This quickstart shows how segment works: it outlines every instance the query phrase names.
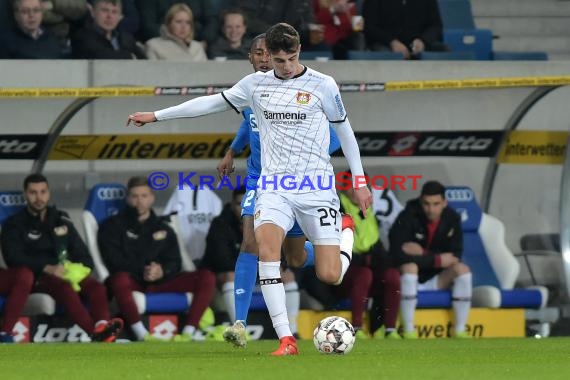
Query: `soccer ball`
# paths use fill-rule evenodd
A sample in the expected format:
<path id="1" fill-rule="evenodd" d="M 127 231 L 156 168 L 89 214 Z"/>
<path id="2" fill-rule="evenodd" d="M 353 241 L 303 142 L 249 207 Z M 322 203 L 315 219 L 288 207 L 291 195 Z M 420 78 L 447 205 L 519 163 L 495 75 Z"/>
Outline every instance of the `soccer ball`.
<path id="1" fill-rule="evenodd" d="M 352 325 L 344 318 L 337 316 L 331 316 L 320 321 L 314 331 L 313 338 L 314 345 L 319 352 L 326 354 L 347 354 L 352 350 L 355 340 L 355 331 Z"/>

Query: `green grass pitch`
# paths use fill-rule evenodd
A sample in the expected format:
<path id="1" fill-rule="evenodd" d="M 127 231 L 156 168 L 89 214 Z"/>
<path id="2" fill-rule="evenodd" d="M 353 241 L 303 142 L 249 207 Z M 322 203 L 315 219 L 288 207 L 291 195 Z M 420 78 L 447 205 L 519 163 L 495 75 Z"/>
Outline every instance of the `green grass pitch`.
<path id="1" fill-rule="evenodd" d="M 235 380 L 266 379 L 270 380 L 321 379 L 346 379 L 355 380 L 378 379 L 486 379 L 570 379 L 570 338 L 528 339 L 492 339 L 458 340 L 449 339 L 406 341 L 361 340 L 357 342 L 352 352 L 345 356 L 322 355 L 317 352 L 310 341 L 300 341 L 301 355 L 293 357 L 271 357 L 268 353 L 277 347 L 277 341 L 251 341 L 246 349 L 238 349 L 222 342 L 97 344 L 83 344 L 75 343 L 7 345 L 0 345 L 0 375 L 3 380 L 14 379 L 176 379 L 214 379 Z"/>

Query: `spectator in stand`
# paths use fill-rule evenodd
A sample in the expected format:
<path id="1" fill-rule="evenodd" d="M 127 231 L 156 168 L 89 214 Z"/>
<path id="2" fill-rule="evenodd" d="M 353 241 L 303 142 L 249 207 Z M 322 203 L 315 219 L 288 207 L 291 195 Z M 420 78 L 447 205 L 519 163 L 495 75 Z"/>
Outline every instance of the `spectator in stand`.
<path id="1" fill-rule="evenodd" d="M 1 236 L 2 253 L 8 266 L 19 271 L 22 281 L 32 283 L 34 292 L 46 293 L 53 297 L 57 303 L 63 306 L 67 315 L 95 341 L 113 342 L 122 329 L 123 323 L 121 319 L 110 319 L 106 288 L 88 273 L 93 269 L 93 262 L 85 244 L 81 239 L 67 213 L 48 205 L 50 198 L 50 191 L 47 179 L 42 174 L 31 174 L 24 179 L 24 195 L 27 207 L 9 218 L 2 227 Z M 84 272 L 81 280 L 74 278 L 78 271 Z M 84 306 L 83 301 L 88 301 L 89 307 Z"/>
<path id="2" fill-rule="evenodd" d="M 71 35 L 79 28 L 80 24 L 85 18 L 88 12 L 88 6 L 86 0 L 42 0 L 41 4 L 43 11 L 43 23 L 48 30 L 57 38 L 63 50 L 69 50 Z"/>
<path id="3" fill-rule="evenodd" d="M 364 23 L 362 16 L 357 15 L 356 4 L 347 0 L 313 0 L 313 8 L 316 22 L 324 26 L 324 42 L 332 48 L 333 59 L 348 59 L 348 50 L 365 50 L 365 42 L 363 33 Z"/>
<path id="4" fill-rule="evenodd" d="M 207 61 L 207 57 L 202 44 L 198 41 L 194 40 L 193 15 L 191 9 L 184 4 L 180 3 L 172 6 L 168 11 L 165 17 L 164 23 L 160 30 L 161 36 L 150 39 L 146 43 L 146 54 L 149 59 L 153 59 L 179 61 L 188 61 L 192 62 Z"/>
<path id="5" fill-rule="evenodd" d="M 185 325 L 180 334 L 174 336 L 174 340 L 184 342 L 192 340 L 192 335 L 199 327 L 199 322 L 212 299 L 215 289 L 215 277 L 212 272 L 205 270 L 190 272 L 181 272 L 181 256 L 176 235 L 166 222 L 157 216 L 152 209 L 155 197 L 146 177 L 131 177 L 127 185 L 127 209 L 105 220 L 98 231 L 98 243 L 104 262 L 110 273 L 107 283 L 119 306 L 121 312 L 138 340 L 151 341 L 160 339 L 151 335 L 142 322 L 132 294 L 133 291 L 148 292 L 188 292 L 193 294 L 192 302 L 187 314 Z"/>
<path id="6" fill-rule="evenodd" d="M 171 6 L 177 3 L 184 3 L 192 10 L 194 23 L 195 39 L 203 44 L 205 49 L 216 40 L 218 33 L 218 13 L 214 3 L 210 0 L 135 0 L 141 17 L 140 39 L 145 42 L 152 38 L 160 36 L 160 28 L 167 12 Z"/>
<path id="7" fill-rule="evenodd" d="M 28 269 L 24 267 L 15 267 L 17 268 L 6 269 L 0 268 L 0 295 L 6 298 L 5 303 L 2 321 L 0 328 L 0 343 L 14 343 L 12 332 L 15 325 L 24 308 L 25 304 L 33 286 L 34 277 L 32 272 Z"/>
<path id="8" fill-rule="evenodd" d="M 400 213 L 390 231 L 390 251 L 401 271 L 401 302 L 400 306 L 405 338 L 418 338 L 414 325 L 414 318 L 418 290 L 435 290 L 452 288 L 453 307 L 455 316 L 455 337 L 462 338 L 471 337 L 465 330 L 471 304 L 472 288 L 472 277 L 469 267 L 461 261 L 463 242 L 461 219 L 458 213 L 449 207 L 445 198 L 445 187 L 437 181 L 428 181 L 422 188 L 420 197 L 409 201 L 404 210 Z"/>
<path id="9" fill-rule="evenodd" d="M 127 32 L 123 31 L 118 31 L 117 27 L 122 17 L 122 5 L 121 0 L 94 0 L 91 12 L 92 20 L 88 21 L 83 29 L 77 32 L 72 40 L 72 53 L 74 58 L 83 59 L 144 59 L 146 56 L 142 48 L 138 46 L 133 36 Z"/>
<path id="10" fill-rule="evenodd" d="M 16 22 L 16 26 L 11 30 L 0 34 L 0 59 L 57 59 L 64 58 L 63 52 L 59 44 L 57 39 L 42 27 L 43 13 L 40 0 L 15 0 L 12 2 L 14 18 Z"/>
<path id="11" fill-rule="evenodd" d="M 0 33 L 10 30 L 15 26 L 15 22 L 14 18 L 11 4 L 12 0 L 0 0 Z"/>
<path id="12" fill-rule="evenodd" d="M 251 44 L 251 40 L 245 36 L 247 29 L 247 25 L 245 15 L 238 9 L 224 11 L 221 18 L 222 22 L 222 34 L 213 45 L 212 44 L 209 50 L 209 56 L 212 60 L 218 57 L 224 57 L 230 60 L 239 59 L 248 59 L 249 50 Z"/>
<path id="13" fill-rule="evenodd" d="M 122 6 L 122 12 L 123 16 L 117 28 L 118 31 L 124 31 L 134 36 L 137 36 L 140 26 L 140 17 L 139 12 L 135 4 L 135 0 L 121 0 Z M 91 7 L 94 1 L 95 0 L 87 0 L 89 6 Z M 83 19 L 83 23 L 87 22 Z"/>
<path id="14" fill-rule="evenodd" d="M 233 4 L 243 11 L 248 22 L 248 37 L 252 38 L 264 32 L 271 26 L 282 21 L 292 26 L 299 32 L 301 39 L 302 50 L 331 50 L 324 42 L 325 29 L 323 25 L 316 23 L 313 11 L 312 0 L 292 0 L 288 1 L 278 0 L 233 0 Z"/>
<path id="15" fill-rule="evenodd" d="M 384 50 L 402 53 L 406 59 L 411 59 L 423 51 L 444 51 L 449 50 L 442 40 L 442 23 L 437 0 L 366 0 L 363 7 L 363 14 L 365 18 L 364 32 L 368 48 L 372 50 Z"/>

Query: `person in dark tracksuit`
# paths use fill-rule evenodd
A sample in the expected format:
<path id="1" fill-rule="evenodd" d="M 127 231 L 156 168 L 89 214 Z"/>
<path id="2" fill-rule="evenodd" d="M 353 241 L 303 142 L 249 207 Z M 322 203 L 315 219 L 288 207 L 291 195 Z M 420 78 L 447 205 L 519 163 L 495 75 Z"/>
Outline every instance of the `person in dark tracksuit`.
<path id="1" fill-rule="evenodd" d="M 404 210 L 400 213 L 390 231 L 390 253 L 401 270 L 401 299 L 400 310 L 404 326 L 404 338 L 418 338 L 414 326 L 414 315 L 417 302 L 417 290 L 434 290 L 452 288 L 453 306 L 455 314 L 455 337 L 469 337 L 465 330 L 467 319 L 471 304 L 472 286 L 472 277 L 469 267 L 461 261 L 463 249 L 463 239 L 460 215 L 449 207 L 445 198 L 445 187 L 437 181 L 428 181 L 422 187 L 421 196 L 408 202 Z"/>
<path id="2" fill-rule="evenodd" d="M 60 304 L 64 306 L 66 312 L 72 320 L 96 341 L 113 342 L 121 330 L 124 322 L 117 318 L 111 319 L 105 286 L 89 275 L 79 282 L 80 291 L 74 290 L 71 283 L 66 278 L 65 261 L 82 264 L 86 267 L 93 269 L 93 262 L 86 246 L 79 235 L 67 213 L 47 204 L 50 199 L 50 191 L 47 178 L 40 174 L 30 174 L 24 181 L 24 196 L 28 206 L 9 218 L 3 225 L 1 236 L 2 252 L 9 268 L 19 268 L 20 281 L 34 283 L 32 291 L 49 294 Z M 82 300 L 88 301 L 89 308 L 83 305 Z"/>
<path id="3" fill-rule="evenodd" d="M 215 288 L 215 276 L 211 271 L 181 272 L 182 258 L 175 233 L 164 219 L 157 217 L 152 208 L 155 198 L 146 177 L 132 177 L 127 183 L 127 208 L 118 214 L 107 219 L 101 225 L 98 232 L 98 243 L 104 263 L 111 274 L 106 281 L 116 299 L 122 314 L 138 340 L 157 340 L 147 330 L 142 321 L 132 294 L 133 291 L 148 292 L 188 292 L 194 294 L 182 332 L 174 337 L 174 341 L 190 341 L 194 332 L 199 326 L 199 321 L 212 300 Z"/>

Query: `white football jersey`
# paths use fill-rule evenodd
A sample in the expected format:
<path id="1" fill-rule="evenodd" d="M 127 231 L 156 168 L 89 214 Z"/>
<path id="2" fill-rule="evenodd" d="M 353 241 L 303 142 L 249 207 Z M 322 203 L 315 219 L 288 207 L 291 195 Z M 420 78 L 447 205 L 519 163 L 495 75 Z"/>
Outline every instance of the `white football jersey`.
<path id="1" fill-rule="evenodd" d="M 393 191 L 388 188 L 381 190 L 373 188 L 371 190 L 373 201 L 372 208 L 380 228 L 380 237 L 382 242 L 386 248 L 389 248 L 389 231 L 399 214 L 404 208 L 395 195 Z"/>
<path id="2" fill-rule="evenodd" d="M 185 248 L 192 261 L 201 259 L 205 252 L 206 239 L 212 220 L 221 213 L 223 206 L 222 202 L 216 193 L 208 188 L 201 189 L 195 185 L 196 191 L 185 184 L 183 190 L 175 190 L 169 200 L 165 208 L 163 213 L 166 214 L 177 211 L 182 238 L 185 243 Z"/>
<path id="3" fill-rule="evenodd" d="M 334 174 L 328 151 L 330 138 L 329 123 L 341 122 L 346 119 L 346 113 L 337 84 L 332 77 L 306 67 L 302 73 L 291 79 L 284 80 L 277 77 L 273 70 L 266 73 L 258 72 L 244 78 L 230 89 L 222 93 L 225 100 L 238 112 L 249 106 L 255 114 L 258 124 L 261 146 L 262 171 L 258 186 L 261 190 L 265 188 L 269 190 L 301 192 L 310 192 L 325 187 L 334 186 Z M 297 186 L 293 189 L 289 187 L 284 189 L 281 180 L 292 175 Z M 312 186 L 300 186 L 301 182 L 308 179 Z M 271 183 L 277 178 L 277 188 Z M 262 185 L 265 177 L 266 186 Z"/>

